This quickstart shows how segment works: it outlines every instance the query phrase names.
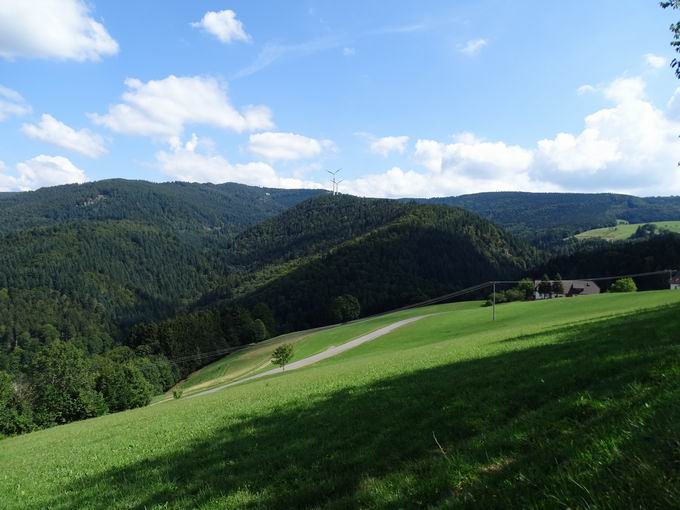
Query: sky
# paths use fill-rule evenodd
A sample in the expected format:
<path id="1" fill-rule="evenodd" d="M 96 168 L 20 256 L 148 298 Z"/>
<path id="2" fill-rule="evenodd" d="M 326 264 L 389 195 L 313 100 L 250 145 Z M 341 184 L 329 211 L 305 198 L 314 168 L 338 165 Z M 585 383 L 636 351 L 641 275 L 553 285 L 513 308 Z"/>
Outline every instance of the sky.
<path id="1" fill-rule="evenodd" d="M 548 2 L 535 0 L 307 1 L 61 0 L 0 0 L 0 191 L 30 190 L 53 185 L 121 177 L 154 181 L 233 182 L 280 188 L 330 188 L 328 170 L 339 170 L 340 192 L 376 197 L 433 197 L 489 191 L 545 191 L 618 192 L 643 196 L 680 194 L 680 84 L 669 65 L 674 55 L 669 25 L 680 17 L 680 11 L 662 10 L 655 1 L 619 0 Z"/>

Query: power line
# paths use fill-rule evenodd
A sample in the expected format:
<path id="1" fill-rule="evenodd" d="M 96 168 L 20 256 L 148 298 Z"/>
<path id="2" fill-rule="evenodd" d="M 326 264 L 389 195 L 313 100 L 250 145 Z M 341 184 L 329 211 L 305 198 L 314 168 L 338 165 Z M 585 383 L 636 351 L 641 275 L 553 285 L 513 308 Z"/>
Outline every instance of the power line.
<path id="1" fill-rule="evenodd" d="M 499 284 L 517 284 L 527 280 L 492 280 L 426 300 L 387 311 L 360 318 L 349 323 L 355 323 L 397 312 L 432 305 L 460 297 L 466 295 L 479 292 L 487 288 L 492 287 L 494 291 L 492 296 L 495 297 L 495 286 Z M 182 356 L 175 358 L 167 358 L 167 361 L 174 364 L 178 364 L 199 361 L 232 353 L 243 349 L 248 346 L 241 345 L 213 351 Z M 612 276 L 602 276 L 580 279 L 586 281 L 597 281 L 614 280 L 628 277 L 635 278 L 665 274 L 671 275 L 676 271 L 668 269 L 656 271 Z M 495 320 L 495 299 L 493 300 L 493 320 Z M 558 280 L 550 280 L 551 283 Z"/>

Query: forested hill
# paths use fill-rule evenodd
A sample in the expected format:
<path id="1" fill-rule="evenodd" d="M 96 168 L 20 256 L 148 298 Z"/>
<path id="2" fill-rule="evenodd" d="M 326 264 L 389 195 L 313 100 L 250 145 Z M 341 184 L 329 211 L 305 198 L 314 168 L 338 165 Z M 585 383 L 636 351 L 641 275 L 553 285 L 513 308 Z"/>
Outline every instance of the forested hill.
<path id="1" fill-rule="evenodd" d="M 226 257 L 230 239 L 240 231 L 321 192 L 317 190 L 289 190 L 269 189 L 235 184 L 155 183 L 117 179 L 82 184 L 60 186 L 21 193 L 0 193 L 0 287 L 11 291 L 32 289 L 49 295 L 54 291 L 87 310 L 95 310 L 104 320 L 108 333 L 114 336 L 123 328 L 137 321 L 166 317 L 227 281 L 229 273 Z M 14 329 L 13 338 L 23 331 Z M 40 313 L 23 310 L 22 314 Z"/>
<path id="2" fill-rule="evenodd" d="M 233 251 L 238 260 L 251 261 L 251 271 L 242 288 L 236 288 L 238 300 L 251 306 L 261 302 L 267 304 L 283 328 L 290 329 L 329 323 L 329 309 L 337 296 L 350 294 L 358 298 L 364 314 L 373 313 L 410 303 L 496 277 L 521 274 L 535 261 L 536 252 L 526 244 L 518 241 L 490 222 L 462 209 L 355 197 L 345 195 L 321 197 L 305 202 L 266 222 L 246 231 L 235 239 Z"/>
<path id="3" fill-rule="evenodd" d="M 158 321 L 189 309 L 203 294 L 227 285 L 231 271 L 227 257 L 231 239 L 239 232 L 323 191 L 270 189 L 233 184 L 151 183 L 142 181 L 112 180 L 75 185 L 69 185 L 18 193 L 0 193 L 0 436 L 147 404 L 151 395 L 164 391 L 192 366 L 171 364 L 167 357 L 179 351 L 196 356 L 203 347 L 192 334 L 181 346 L 147 346 L 133 350 L 123 346 L 129 327 L 141 321 Z M 229 319 L 220 330 L 222 337 L 214 335 L 200 322 L 198 334 L 205 334 L 214 345 L 235 345 L 249 337 L 254 323 L 247 310 L 231 306 Z"/>
<path id="4" fill-rule="evenodd" d="M 320 190 L 290 190 L 263 188 L 233 183 L 226 183 L 217 185 L 179 182 L 157 183 L 118 179 L 44 188 L 35 191 L 18 193 L 0 193 L 0 234 L 38 226 L 49 226 L 70 221 L 97 220 L 127 220 L 163 226 L 176 230 L 196 229 L 203 230 L 224 230 L 232 233 L 271 217 L 306 199 L 324 192 Z"/>
<path id="5" fill-rule="evenodd" d="M 594 228 L 614 225 L 617 219 L 635 223 L 669 220 L 680 220 L 680 197 L 654 197 L 642 198 L 633 196 L 607 193 L 596 194 L 570 193 L 487 192 L 453 197 L 443 197 L 428 199 L 414 199 L 420 203 L 430 203 L 461 207 L 478 214 L 505 228 L 510 232 L 541 247 L 551 246 L 576 233 Z"/>
<path id="6" fill-rule="evenodd" d="M 260 266 L 277 261 L 279 262 L 321 253 L 325 250 L 342 242 L 356 237 L 390 222 L 412 210 L 411 206 L 402 202 L 384 199 L 370 199 L 360 198 L 349 195 L 328 195 L 303 202 L 274 217 L 246 230 L 235 238 L 230 250 L 232 263 L 236 265 Z"/>

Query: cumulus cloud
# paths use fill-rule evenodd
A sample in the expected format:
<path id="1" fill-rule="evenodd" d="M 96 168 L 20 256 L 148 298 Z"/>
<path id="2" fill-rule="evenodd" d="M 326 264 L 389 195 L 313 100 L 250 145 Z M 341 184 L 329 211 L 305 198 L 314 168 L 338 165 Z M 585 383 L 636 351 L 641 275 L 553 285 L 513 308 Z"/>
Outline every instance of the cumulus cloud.
<path id="1" fill-rule="evenodd" d="M 600 190 L 618 191 L 636 194 L 664 194 L 680 192 L 680 173 L 677 168 L 677 162 L 680 158 L 680 147 L 676 139 L 680 131 L 680 123 L 666 112 L 656 108 L 644 98 L 645 83 L 640 77 L 615 79 L 604 91 L 604 95 L 614 103 L 613 107 L 600 110 L 586 117 L 583 132 L 576 134 L 560 133 L 554 138 L 539 141 L 535 167 L 533 173 L 536 178 L 547 180 L 567 189 L 591 191 Z"/>
<path id="2" fill-rule="evenodd" d="M 220 154 L 199 152 L 195 149 L 201 146 L 201 141 L 193 135 L 191 140 L 183 145 L 176 146 L 170 151 L 161 151 L 156 154 L 156 159 L 159 166 L 165 174 L 175 179 L 194 182 L 210 182 L 214 183 L 235 182 L 251 185 L 282 188 L 324 188 L 321 184 L 311 181 L 280 176 L 271 165 L 263 162 L 251 162 L 243 164 L 233 164 Z"/>
<path id="3" fill-rule="evenodd" d="M 31 109 L 22 96 L 17 92 L 9 88 L 0 85 L 0 122 L 3 121 L 12 116 L 21 116 L 30 113 Z"/>
<path id="4" fill-rule="evenodd" d="M 69 159 L 59 156 L 40 155 L 16 165 L 15 172 L 11 174 L 6 171 L 6 166 L 0 161 L 0 191 L 32 190 L 43 187 L 52 186 L 63 184 L 80 183 L 87 181 L 88 179 L 84 171 L 75 166 Z"/>
<path id="5" fill-rule="evenodd" d="M 573 133 L 559 133 L 552 137 L 538 140 L 534 146 L 523 147 L 499 141 L 487 141 L 468 133 L 457 134 L 451 142 L 423 139 L 417 140 L 414 157 L 424 170 L 405 170 L 395 167 L 386 172 L 369 175 L 343 183 L 343 191 L 369 196 L 395 197 L 456 195 L 474 192 L 507 190 L 544 191 L 619 192 L 640 195 L 657 195 L 680 194 L 680 171 L 677 166 L 680 156 L 680 145 L 677 140 L 680 129 L 677 111 L 680 92 L 676 92 L 665 110 L 658 109 L 648 101 L 645 95 L 645 81 L 638 77 L 617 78 L 601 90 L 603 97 L 612 104 L 585 117 L 583 130 Z"/>
<path id="6" fill-rule="evenodd" d="M 517 145 L 507 145 L 503 142 L 491 142 L 480 139 L 470 133 L 462 133 L 454 136 L 454 143 L 447 144 L 431 140 L 417 140 L 416 145 L 415 157 L 429 170 L 433 173 L 453 173 L 479 179 L 490 178 L 496 178 L 500 175 L 505 176 L 513 176 L 528 170 L 533 158 L 532 152 Z"/>
<path id="7" fill-rule="evenodd" d="M 479 53 L 488 43 L 485 39 L 479 38 L 477 39 L 469 40 L 463 45 L 459 47 L 459 52 L 465 55 L 472 57 L 478 55 Z"/>
<path id="8" fill-rule="evenodd" d="M 325 151 L 336 148 L 331 140 L 319 140 L 301 135 L 292 133 L 276 132 L 264 132 L 260 133 L 251 134 L 249 138 L 248 150 L 252 153 L 258 156 L 271 161 L 280 160 L 290 160 L 307 159 L 319 156 Z"/>
<path id="9" fill-rule="evenodd" d="M 82 129 L 77 131 L 48 114 L 43 114 L 38 125 L 27 123 L 22 126 L 22 132 L 29 137 L 38 140 L 72 150 L 93 158 L 99 157 L 107 152 L 101 137 L 93 133 L 86 129 Z"/>
<path id="10" fill-rule="evenodd" d="M 87 3 L 82 0 L 5 0 L 0 3 L 0 57 L 11 59 L 22 57 L 83 61 L 90 60 L 95 61 L 106 55 L 112 55 L 118 53 L 118 44 L 109 34 L 103 24 L 93 19 Z"/>
<path id="11" fill-rule="evenodd" d="M 610 84 L 604 88 L 604 94 L 606 98 L 616 103 L 625 103 L 638 100 L 643 100 L 645 97 L 645 92 L 646 84 L 641 77 L 631 77 L 627 78 L 617 78 Z"/>
<path id="12" fill-rule="evenodd" d="M 199 22 L 192 23 L 193 27 L 202 29 L 218 38 L 222 42 L 227 44 L 233 41 L 243 41 L 247 42 L 252 39 L 245 31 L 242 22 L 237 19 L 235 11 L 229 10 L 224 10 L 220 11 L 208 11 Z"/>
<path id="13" fill-rule="evenodd" d="M 248 106 L 239 112 L 231 104 L 226 93 L 225 86 L 212 77 L 195 76 L 191 77 L 179 77 L 171 75 L 161 80 L 151 80 L 145 83 L 137 79 L 129 78 L 124 82 L 128 89 L 123 95 L 121 103 L 110 106 L 107 115 L 90 114 L 91 119 L 97 124 L 105 126 L 118 133 L 147 136 L 169 140 L 180 137 L 186 125 L 201 124 L 240 132 L 254 130 L 269 129 L 273 127 L 271 111 L 266 106 Z"/>
<path id="14" fill-rule="evenodd" d="M 655 69 L 663 68 L 666 64 L 666 59 L 663 57 L 652 53 L 648 53 L 643 56 L 647 65 Z"/>
<path id="15" fill-rule="evenodd" d="M 406 145 L 409 140 L 409 136 L 388 136 L 384 137 L 373 139 L 370 144 L 371 151 L 384 157 L 387 157 L 392 151 L 403 155 Z"/>
<path id="16" fill-rule="evenodd" d="M 529 174 L 533 158 L 532 151 L 513 145 L 508 145 L 502 142 L 491 142 L 483 140 L 469 133 L 462 133 L 453 137 L 453 141 L 449 143 L 428 139 L 416 140 L 415 159 L 426 171 L 405 170 L 399 167 L 394 167 L 387 172 L 367 175 L 344 183 L 342 191 L 365 196 L 388 197 L 426 197 L 463 194 L 473 192 L 524 189 L 530 188 L 535 190 L 548 191 L 553 189 L 551 185 L 533 183 Z"/>

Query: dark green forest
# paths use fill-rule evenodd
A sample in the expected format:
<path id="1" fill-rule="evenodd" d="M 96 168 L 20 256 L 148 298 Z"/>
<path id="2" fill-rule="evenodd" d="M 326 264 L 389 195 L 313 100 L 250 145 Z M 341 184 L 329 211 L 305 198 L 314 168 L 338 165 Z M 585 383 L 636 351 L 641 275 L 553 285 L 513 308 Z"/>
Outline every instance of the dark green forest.
<path id="1" fill-rule="evenodd" d="M 237 348 L 284 332 L 342 321 L 385 311 L 460 289 L 483 281 L 560 273 L 565 278 L 629 273 L 680 267 L 680 235 L 650 235 L 624 243 L 582 242 L 567 238 L 582 230 L 612 224 L 618 219 L 639 222 L 680 218 L 680 198 L 641 198 L 618 195 L 487 193 L 422 201 L 366 199 L 311 190 L 276 190 L 233 184 L 151 183 L 140 181 L 111 180 L 18 193 L 0 193 L 0 433 L 8 435 L 147 404 L 152 396 L 165 391 L 190 372 Z M 647 280 L 637 282 L 640 289 L 655 288 L 664 282 Z"/>
<path id="2" fill-rule="evenodd" d="M 560 248 L 565 239 L 577 233 L 591 229 L 616 225 L 616 220 L 624 220 L 630 223 L 639 223 L 680 219 L 680 197 L 648 197 L 644 198 L 627 195 L 604 193 L 592 194 L 572 193 L 488 192 L 452 197 L 444 197 L 428 199 L 415 199 L 420 203 L 431 203 L 462 207 L 496 223 L 513 234 L 543 249 Z"/>
<path id="3" fill-rule="evenodd" d="M 11 434 L 147 404 L 153 394 L 161 393 L 206 359 L 196 354 L 238 344 L 244 339 L 261 340 L 267 334 L 263 324 L 248 318 L 248 312 L 236 307 L 232 315 L 248 319 L 231 321 L 222 336 L 211 336 L 208 342 L 183 334 L 181 348 L 169 340 L 162 344 L 127 347 L 132 327 L 139 322 L 159 321 L 189 310 L 207 293 L 229 286 L 228 247 L 237 233 L 321 192 L 312 190 L 277 190 L 233 184 L 150 183 L 141 181 L 110 180 L 80 185 L 57 186 L 24 193 L 0 193 L 0 392 L 0 434 Z M 70 381 L 68 386 L 45 393 L 52 383 L 45 383 L 44 373 L 50 373 L 51 381 Z M 204 338 L 213 333 L 203 327 Z M 173 359 L 191 355 L 191 359 Z"/>
<path id="4" fill-rule="evenodd" d="M 447 292 L 506 275 L 513 276 L 524 274 L 535 260 L 536 251 L 523 241 L 518 241 L 491 223 L 459 208 L 405 204 L 395 207 L 394 202 L 345 196 L 336 198 L 341 210 L 351 203 L 358 204 L 352 209 L 361 217 L 368 208 L 376 208 L 383 216 L 384 224 L 362 232 L 370 223 L 356 222 L 357 234 L 346 241 L 339 235 L 336 246 L 312 256 L 299 246 L 297 252 L 308 256 L 295 259 L 295 265 L 283 259 L 280 265 L 289 270 L 281 275 L 269 268 L 261 272 L 278 275 L 237 298 L 248 306 L 262 302 L 269 305 L 282 329 L 289 330 L 316 326 L 332 322 L 332 302 L 338 295 L 351 294 L 359 299 L 363 315 L 369 315 L 437 296 Z M 303 224 L 308 213 L 304 203 L 285 214 L 294 223 Z M 330 221 L 333 229 L 336 216 L 328 197 L 320 200 L 329 211 L 326 221 Z M 351 217 L 343 216 L 351 223 Z"/>

